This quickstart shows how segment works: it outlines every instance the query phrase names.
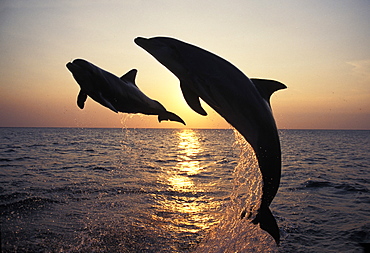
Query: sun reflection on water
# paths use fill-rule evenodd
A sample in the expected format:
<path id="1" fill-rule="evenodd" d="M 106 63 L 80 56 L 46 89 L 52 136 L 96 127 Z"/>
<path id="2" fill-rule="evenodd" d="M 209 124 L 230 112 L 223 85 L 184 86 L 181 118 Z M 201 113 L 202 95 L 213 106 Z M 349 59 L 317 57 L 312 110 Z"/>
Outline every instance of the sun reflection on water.
<path id="1" fill-rule="evenodd" d="M 176 165 L 172 170 L 167 172 L 171 175 L 168 178 L 169 183 L 173 191 L 182 191 L 189 192 L 196 191 L 194 181 L 188 176 L 192 176 L 198 174 L 202 169 L 198 156 L 202 150 L 200 146 L 199 138 L 196 133 L 192 130 L 187 129 L 178 132 L 177 134 L 179 138 L 177 159 L 178 161 Z"/>
<path id="2" fill-rule="evenodd" d="M 202 147 L 199 134 L 195 131 L 190 129 L 185 129 L 177 132 L 178 142 L 176 150 L 176 159 L 177 161 L 175 165 L 164 169 L 164 173 L 160 180 L 168 185 L 168 194 L 156 198 L 160 212 L 152 218 L 165 222 L 168 229 L 182 233 L 197 233 L 201 230 L 204 230 L 217 223 L 214 217 L 207 210 L 218 208 L 219 203 L 202 194 L 205 190 L 200 179 L 196 177 L 206 169 L 202 164 Z"/>

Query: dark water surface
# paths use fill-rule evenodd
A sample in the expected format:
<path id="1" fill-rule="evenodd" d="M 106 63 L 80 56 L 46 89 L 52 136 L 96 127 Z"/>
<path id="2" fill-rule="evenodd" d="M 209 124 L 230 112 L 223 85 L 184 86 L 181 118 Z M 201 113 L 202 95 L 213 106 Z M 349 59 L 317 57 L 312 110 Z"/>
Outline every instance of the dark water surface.
<path id="1" fill-rule="evenodd" d="M 245 155 L 241 156 L 239 146 L 235 144 L 234 130 L 108 129 L 25 128 L 0 128 L 0 190 L 1 242 L 3 252 L 185 252 L 198 251 L 205 252 L 204 247 L 215 250 L 224 241 L 242 245 L 237 249 L 242 252 L 362 252 L 359 242 L 370 242 L 370 131 L 280 130 L 283 158 L 283 167 L 281 185 L 271 207 L 281 229 L 282 239 L 280 247 L 268 246 L 268 234 L 252 240 L 250 234 L 258 235 L 247 219 L 241 226 L 245 229 L 215 230 L 218 226 L 234 226 L 237 218 L 225 219 L 225 213 L 230 213 L 229 217 L 238 217 L 242 207 L 236 205 L 229 209 L 230 202 L 236 203 L 235 196 L 253 197 L 255 193 L 249 191 L 236 194 L 234 176 L 247 175 L 234 170 L 238 164 L 248 173 L 254 165 L 244 165 L 249 158 Z M 218 231 L 217 240 L 211 240 L 213 231 Z M 236 250 L 230 246 L 225 252 Z"/>

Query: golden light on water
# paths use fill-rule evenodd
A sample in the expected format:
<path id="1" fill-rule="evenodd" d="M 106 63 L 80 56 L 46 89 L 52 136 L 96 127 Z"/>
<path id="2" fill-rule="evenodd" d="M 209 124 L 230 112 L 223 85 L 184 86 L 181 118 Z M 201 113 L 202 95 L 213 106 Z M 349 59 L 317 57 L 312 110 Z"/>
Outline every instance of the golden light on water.
<path id="1" fill-rule="evenodd" d="M 208 201 L 209 199 L 205 200 L 203 195 L 198 193 L 205 191 L 200 181 L 196 180 L 196 175 L 207 169 L 201 163 L 200 155 L 203 151 L 199 136 L 196 131 L 189 129 L 183 129 L 176 132 L 178 138 L 177 151 L 176 157 L 177 161 L 175 165 L 165 169 L 163 174 L 160 180 L 168 185 L 168 191 L 173 192 L 184 193 L 179 196 L 171 194 L 157 198 L 158 207 L 170 215 L 171 221 L 169 225 L 171 230 L 175 230 L 181 232 L 195 233 L 201 230 L 208 228 L 216 223 L 215 219 L 211 214 L 206 212 L 206 210 L 217 208 L 220 203 Z M 158 219 L 165 221 L 168 217 L 161 217 L 157 216 L 153 219 Z"/>
<path id="2" fill-rule="evenodd" d="M 172 190 L 179 191 L 183 191 L 187 192 L 196 191 L 195 186 L 193 180 L 188 176 L 192 176 L 198 174 L 202 169 L 200 162 L 197 158 L 198 154 L 202 151 L 198 137 L 194 131 L 190 129 L 185 129 L 178 132 L 177 134 L 179 138 L 178 149 L 179 150 L 177 156 L 178 161 L 176 165 L 171 172 L 169 171 L 170 176 L 169 176 L 168 180 Z"/>

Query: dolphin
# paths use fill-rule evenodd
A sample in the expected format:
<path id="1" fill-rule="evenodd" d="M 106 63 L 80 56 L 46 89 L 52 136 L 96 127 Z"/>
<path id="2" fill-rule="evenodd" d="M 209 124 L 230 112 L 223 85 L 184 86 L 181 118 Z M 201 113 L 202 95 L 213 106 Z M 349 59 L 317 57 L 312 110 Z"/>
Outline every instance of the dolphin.
<path id="1" fill-rule="evenodd" d="M 173 113 L 166 110 L 164 106 L 157 101 L 149 98 L 141 91 L 135 83 L 135 78 L 137 73 L 137 69 L 132 69 L 120 78 L 102 69 L 83 59 L 75 59 L 75 60 L 66 64 L 66 66 L 80 86 L 81 89 L 78 95 L 77 102 L 78 106 L 82 109 L 84 108 L 84 104 L 88 95 L 97 102 L 115 112 L 134 113 L 140 113 L 148 115 L 158 115 L 158 121 L 167 120 L 180 122 L 185 125 L 185 123 L 180 117 Z"/>
<path id="2" fill-rule="evenodd" d="M 173 38 L 164 37 L 144 38 L 139 37 L 134 40 L 136 44 L 144 49 L 174 74 L 180 81 L 180 86 L 184 97 L 188 105 L 196 112 L 202 115 L 208 115 L 200 104 L 199 97 L 203 100 L 244 136 L 255 152 L 263 180 L 262 197 L 260 207 L 252 222 L 258 224 L 274 238 L 278 245 L 280 241 L 280 237 L 278 225 L 269 208 L 269 207 L 279 188 L 281 173 L 281 151 L 279 137 L 270 104 L 270 96 L 277 90 L 286 88 L 286 86 L 278 81 L 262 79 L 250 79 L 231 63 L 212 53 L 198 47 Z M 241 218 L 245 216 L 246 212 L 242 211 Z"/>

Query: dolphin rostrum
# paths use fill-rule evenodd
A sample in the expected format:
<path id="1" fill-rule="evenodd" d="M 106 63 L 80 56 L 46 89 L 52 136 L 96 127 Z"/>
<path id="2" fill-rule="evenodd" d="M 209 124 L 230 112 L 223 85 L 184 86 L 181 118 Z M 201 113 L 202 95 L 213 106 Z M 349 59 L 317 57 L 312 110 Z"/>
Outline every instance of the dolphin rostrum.
<path id="1" fill-rule="evenodd" d="M 78 95 L 77 102 L 78 106 L 82 109 L 84 108 L 84 104 L 88 95 L 97 102 L 115 112 L 134 113 L 140 113 L 148 115 L 158 115 L 158 121 L 167 120 L 180 122 L 185 125 L 185 123 L 180 117 L 173 113 L 166 110 L 162 104 L 155 100 L 153 100 L 148 97 L 139 89 L 135 83 L 135 78 L 137 73 L 137 69 L 132 69 L 120 78 L 102 69 L 83 59 L 77 59 L 72 62 L 67 63 L 66 67 L 72 72 L 73 76 L 79 85 L 81 89 Z"/>
<path id="2" fill-rule="evenodd" d="M 185 100 L 192 109 L 202 115 L 207 115 L 200 103 L 199 98 L 201 98 L 242 134 L 252 147 L 256 155 L 263 180 L 263 193 L 260 207 L 253 221 L 254 224 L 258 224 L 274 238 L 278 245 L 280 238 L 279 229 L 275 219 L 270 211 L 269 207 L 278 190 L 281 174 L 281 153 L 279 137 L 270 105 L 270 96 L 277 90 L 287 88 L 284 84 L 273 80 L 257 79 L 250 79 L 232 64 L 216 55 L 193 45 L 172 38 L 164 37 L 145 38 L 137 37 L 134 42 L 149 53 L 173 73 L 180 80 L 180 84 Z M 245 217 L 245 211 L 241 216 Z"/>

